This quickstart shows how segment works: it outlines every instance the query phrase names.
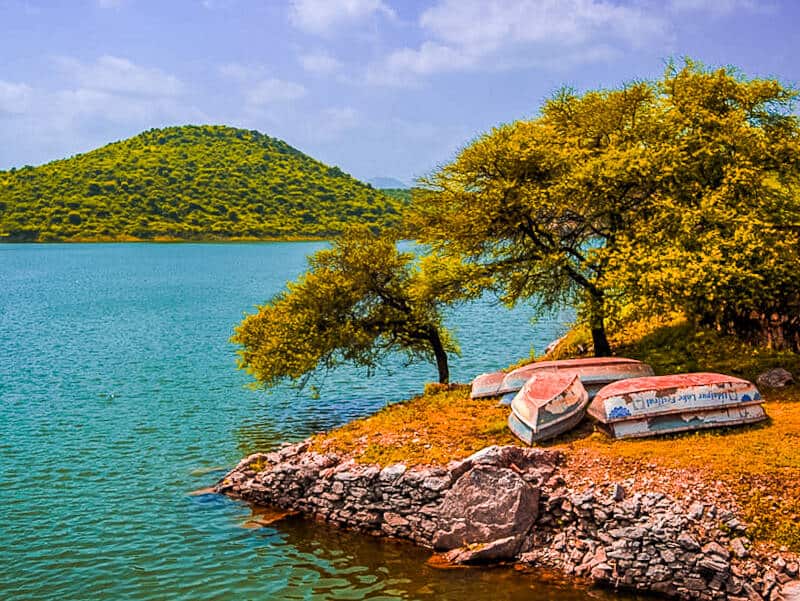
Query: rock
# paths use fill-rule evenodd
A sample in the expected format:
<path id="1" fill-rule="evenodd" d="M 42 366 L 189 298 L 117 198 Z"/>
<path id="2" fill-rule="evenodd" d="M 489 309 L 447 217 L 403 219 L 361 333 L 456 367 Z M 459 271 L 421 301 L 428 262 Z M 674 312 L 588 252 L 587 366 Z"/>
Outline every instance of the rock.
<path id="1" fill-rule="evenodd" d="M 457 564 L 474 564 L 495 562 L 510 559 L 514 557 L 519 547 L 519 543 L 516 536 L 511 536 L 486 543 L 477 543 L 458 548 L 451 550 L 444 554 L 444 559 L 450 563 Z"/>
<path id="2" fill-rule="evenodd" d="M 730 557 L 730 552 L 715 541 L 712 541 L 702 547 L 702 552 L 706 555 L 710 555 L 719 557 L 728 560 Z"/>
<path id="3" fill-rule="evenodd" d="M 623 487 L 619 484 L 614 484 L 612 491 L 612 497 L 615 502 L 620 502 L 624 500 L 625 496 L 625 491 Z"/>
<path id="4" fill-rule="evenodd" d="M 711 572 L 716 573 L 725 573 L 729 571 L 730 566 L 729 562 L 721 557 L 714 555 L 707 555 L 698 562 L 698 566 Z"/>
<path id="5" fill-rule="evenodd" d="M 664 562 L 668 563 L 668 564 L 672 563 L 676 561 L 676 556 L 674 552 L 668 548 L 660 549 L 660 556 Z"/>
<path id="6" fill-rule="evenodd" d="M 700 550 L 700 546 L 696 540 L 690 535 L 686 533 L 682 533 L 677 540 L 678 544 L 683 548 L 689 551 L 696 551 Z"/>
<path id="7" fill-rule="evenodd" d="M 407 468 L 405 464 L 399 463 L 383 468 L 379 474 L 379 478 L 381 482 L 388 482 L 395 481 L 405 473 Z"/>
<path id="8" fill-rule="evenodd" d="M 757 382 L 758 386 L 772 388 L 781 388 L 794 383 L 792 374 L 785 369 L 781 368 L 775 368 L 763 373 L 757 377 Z"/>
<path id="9" fill-rule="evenodd" d="M 440 530 L 436 533 L 433 543 L 435 549 L 445 551 L 473 543 L 486 543 L 512 536 L 521 540 L 531 528 L 538 514 L 539 489 L 527 484 L 514 470 L 478 465 L 460 477 L 445 495 L 439 510 Z"/>
<path id="10" fill-rule="evenodd" d="M 746 538 L 740 537 L 732 540 L 731 543 L 731 548 L 735 557 L 741 559 L 747 558 L 749 556 L 749 552 L 746 545 L 750 542 Z"/>
<path id="11" fill-rule="evenodd" d="M 613 572 L 613 568 L 606 563 L 600 563 L 592 568 L 590 575 L 594 580 L 601 581 L 605 581 L 609 580 Z"/>
<path id="12" fill-rule="evenodd" d="M 782 586 L 781 593 L 785 601 L 800 601 L 800 581 L 796 580 Z"/>
<path id="13" fill-rule="evenodd" d="M 384 522 L 393 528 L 403 527 L 409 525 L 409 521 L 404 518 L 398 514 L 390 512 L 388 512 L 383 515 Z"/>
<path id="14" fill-rule="evenodd" d="M 695 520 L 700 520 L 703 516 L 705 509 L 705 504 L 698 502 L 694 502 L 689 508 L 688 513 L 689 517 Z"/>

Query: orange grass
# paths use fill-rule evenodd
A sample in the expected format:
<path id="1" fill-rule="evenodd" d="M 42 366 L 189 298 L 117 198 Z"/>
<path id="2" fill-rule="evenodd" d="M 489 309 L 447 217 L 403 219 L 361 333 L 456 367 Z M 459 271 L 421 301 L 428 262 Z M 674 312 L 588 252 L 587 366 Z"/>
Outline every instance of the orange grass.
<path id="1" fill-rule="evenodd" d="M 408 464 L 447 464 L 450 460 L 463 458 L 489 445 L 496 444 L 516 444 L 506 425 L 508 410 L 491 401 L 469 399 L 469 386 L 452 386 L 448 389 L 431 392 L 407 401 L 388 406 L 371 416 L 354 421 L 328 433 L 315 436 L 312 443 L 313 450 L 352 455 L 360 463 L 377 463 L 384 466 L 400 462 Z"/>

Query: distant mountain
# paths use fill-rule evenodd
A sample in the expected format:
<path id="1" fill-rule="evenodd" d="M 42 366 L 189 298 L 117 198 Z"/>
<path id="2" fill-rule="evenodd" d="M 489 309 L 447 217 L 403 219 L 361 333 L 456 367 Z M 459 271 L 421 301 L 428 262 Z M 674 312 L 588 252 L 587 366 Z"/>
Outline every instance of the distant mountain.
<path id="1" fill-rule="evenodd" d="M 306 155 L 282 141 L 260 133 L 223 126 L 183 126 L 148 131 L 134 137 L 74 157 L 38 166 L 0 172 L 0 239 L 16 241 L 102 239 L 198 239 L 324 237 L 338 233 L 349 222 L 369 223 L 379 227 L 396 222 L 402 202 L 353 178 L 336 167 L 330 167 Z"/>
<path id="2" fill-rule="evenodd" d="M 404 189 L 409 187 L 407 184 L 397 179 L 389 177 L 376 177 L 368 180 L 369 184 L 376 188 L 383 189 Z"/>

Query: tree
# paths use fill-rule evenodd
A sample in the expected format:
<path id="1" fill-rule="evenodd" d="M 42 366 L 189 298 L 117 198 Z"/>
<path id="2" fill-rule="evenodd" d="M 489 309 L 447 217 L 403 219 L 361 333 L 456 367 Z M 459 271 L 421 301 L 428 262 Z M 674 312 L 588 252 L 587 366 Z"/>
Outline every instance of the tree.
<path id="1" fill-rule="evenodd" d="M 436 252 L 482 266 L 508 304 L 531 298 L 545 308 L 571 303 L 591 329 L 596 355 L 610 354 L 605 325 L 635 304 L 651 313 L 676 308 L 704 320 L 741 329 L 747 318 L 785 313 L 800 305 L 800 288 L 791 274 L 798 259 L 798 143 L 797 118 L 790 113 L 794 93 L 773 80 L 747 80 L 730 69 L 709 71 L 688 59 L 680 68 L 670 63 L 662 81 L 632 83 L 616 90 L 591 91 L 581 95 L 565 88 L 544 104 L 539 117 L 498 127 L 466 147 L 457 158 L 424 181 L 425 189 L 415 195 L 411 223 Z M 772 279 L 775 289 L 763 286 Z"/>
<path id="2" fill-rule="evenodd" d="M 541 117 L 498 127 L 463 150 L 456 160 L 422 182 L 425 189 L 417 191 L 410 220 L 419 237 L 444 256 L 459 257 L 493 275 L 494 286 L 508 304 L 531 298 L 546 309 L 565 304 L 577 306 L 591 328 L 596 356 L 611 354 L 605 328 L 608 297 L 616 293 L 608 283 L 608 265 L 617 250 L 617 232 L 633 227 L 640 218 L 641 207 L 649 198 L 655 165 L 640 142 L 649 135 L 648 113 L 653 110 L 654 93 L 650 85 L 637 83 L 615 91 L 590 92 L 581 97 L 564 89 L 543 105 Z"/>
<path id="3" fill-rule="evenodd" d="M 398 251 L 395 237 L 385 234 L 379 237 L 366 228 L 349 228 L 343 236 L 335 241 L 332 248 L 319 251 L 309 259 L 310 269 L 253 314 L 247 316 L 236 329 L 232 341 L 240 345 L 240 365 L 265 385 L 270 386 L 284 380 L 302 382 L 303 377 L 319 369 L 331 369 L 343 363 L 350 363 L 370 369 L 375 368 L 389 352 L 405 352 L 410 360 L 435 360 L 440 384 L 449 381 L 448 352 L 458 352 L 455 342 L 442 324 L 441 307 L 459 294 L 451 287 L 452 277 L 439 277 L 442 268 L 434 269 L 429 259 L 419 263 L 414 253 Z"/>
<path id="4" fill-rule="evenodd" d="M 660 99 L 659 128 L 664 133 L 652 142 L 664 165 L 655 184 L 660 196 L 654 211 L 635 229 L 624 232 L 623 251 L 614 269 L 619 285 L 626 289 L 628 302 L 654 312 L 676 308 L 698 323 L 778 347 L 800 348 L 800 281 L 797 276 L 800 252 L 800 128 L 792 107 L 797 93 L 773 79 L 748 79 L 732 68 L 707 70 L 690 61 L 681 68 L 671 65 L 658 85 Z"/>

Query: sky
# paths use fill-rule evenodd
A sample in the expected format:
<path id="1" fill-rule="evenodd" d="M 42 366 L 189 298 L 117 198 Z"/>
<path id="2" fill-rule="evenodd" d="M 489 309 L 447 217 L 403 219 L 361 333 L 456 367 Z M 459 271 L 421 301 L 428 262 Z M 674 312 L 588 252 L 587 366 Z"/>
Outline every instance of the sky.
<path id="1" fill-rule="evenodd" d="M 669 57 L 689 56 L 711 66 L 734 65 L 751 77 L 775 77 L 792 86 L 800 82 L 800 0 L 86 0 L 0 0 L 0 169 L 40 164 L 89 150 L 152 128 L 186 124 L 222 124 L 256 130 L 282 139 L 306 153 L 364 180 L 388 176 L 409 184 L 451 160 L 471 140 L 499 124 L 535 116 L 544 99 L 565 84 L 581 90 L 615 87 L 636 79 L 659 78 Z"/>

